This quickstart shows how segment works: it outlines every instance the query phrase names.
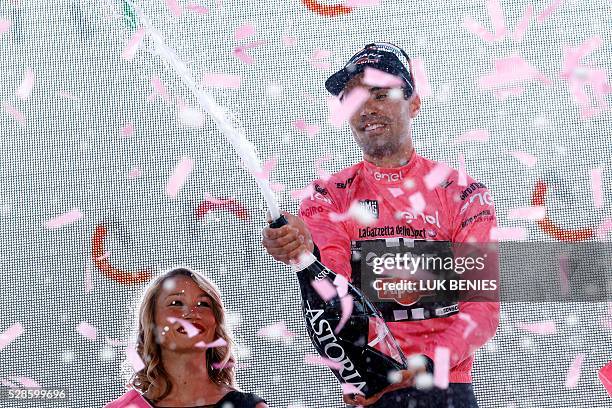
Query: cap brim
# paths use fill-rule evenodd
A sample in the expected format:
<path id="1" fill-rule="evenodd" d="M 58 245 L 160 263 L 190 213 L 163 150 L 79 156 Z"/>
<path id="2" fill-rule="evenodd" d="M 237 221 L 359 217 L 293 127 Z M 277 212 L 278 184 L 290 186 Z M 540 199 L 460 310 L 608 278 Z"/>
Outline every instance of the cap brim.
<path id="1" fill-rule="evenodd" d="M 340 70 L 331 76 L 326 80 L 325 85 L 326 89 L 333 95 L 338 96 L 342 91 L 345 87 L 348 82 L 355 76 L 364 71 L 365 66 L 361 65 L 357 65 L 354 70 L 350 71 L 345 68 Z"/>

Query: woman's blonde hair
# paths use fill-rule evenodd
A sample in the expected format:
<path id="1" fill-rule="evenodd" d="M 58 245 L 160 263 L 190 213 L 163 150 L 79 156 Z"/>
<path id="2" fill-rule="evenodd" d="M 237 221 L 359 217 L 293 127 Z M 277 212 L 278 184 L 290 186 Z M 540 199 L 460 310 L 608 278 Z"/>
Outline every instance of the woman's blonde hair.
<path id="1" fill-rule="evenodd" d="M 211 307 L 216 320 L 215 339 L 222 338 L 228 345 L 206 349 L 206 361 L 209 378 L 216 384 L 234 387 L 235 383 L 235 375 L 233 366 L 235 361 L 231 348 L 233 343 L 230 332 L 225 323 L 225 311 L 218 288 L 210 281 L 199 273 L 183 266 L 170 270 L 154 280 L 145 291 L 141 302 L 138 323 L 138 332 L 136 344 L 136 350 L 143 360 L 145 367 L 133 375 L 130 381 L 131 385 L 142 392 L 146 392 L 148 398 L 154 401 L 162 400 L 171 392 L 172 387 L 162 363 L 161 356 L 161 348 L 158 341 L 155 320 L 155 314 L 156 302 L 166 280 L 179 276 L 185 276 L 193 280 L 211 299 Z"/>

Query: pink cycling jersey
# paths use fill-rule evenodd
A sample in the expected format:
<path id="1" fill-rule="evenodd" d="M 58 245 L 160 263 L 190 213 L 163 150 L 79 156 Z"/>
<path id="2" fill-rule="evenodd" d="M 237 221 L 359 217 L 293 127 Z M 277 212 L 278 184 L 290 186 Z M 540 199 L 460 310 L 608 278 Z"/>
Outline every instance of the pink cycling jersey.
<path id="1" fill-rule="evenodd" d="M 380 168 L 368 162 L 363 161 L 334 174 L 329 179 L 313 181 L 314 192 L 300 204 L 299 214 L 308 226 L 320 254 L 322 263 L 335 272 L 351 280 L 351 244 L 358 241 L 401 237 L 418 240 L 435 240 L 455 242 L 491 242 L 490 232 L 496 225 L 495 211 L 490 194 L 485 186 L 466 175 L 462 181 L 458 170 L 448 169 L 440 183 L 439 174 L 445 169 L 436 162 L 425 158 L 414 152 L 406 165 L 396 168 Z M 470 383 L 474 352 L 494 336 L 499 322 L 499 302 L 459 302 L 459 312 L 446 317 L 400 322 L 386 322 L 406 355 L 423 354 L 435 361 L 435 348 L 441 346 L 450 349 L 449 382 Z M 354 217 L 344 216 L 355 212 L 349 211 L 352 205 L 361 205 L 370 213 L 374 222 L 364 226 Z"/>

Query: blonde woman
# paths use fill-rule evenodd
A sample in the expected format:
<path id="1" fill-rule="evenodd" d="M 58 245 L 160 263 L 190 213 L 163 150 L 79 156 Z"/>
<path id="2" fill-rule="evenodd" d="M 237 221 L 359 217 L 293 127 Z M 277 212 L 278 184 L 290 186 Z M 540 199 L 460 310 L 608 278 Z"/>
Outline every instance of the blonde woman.
<path id="1" fill-rule="evenodd" d="M 140 307 L 137 344 L 136 348 L 145 365 L 143 369 L 135 373 L 130 382 L 133 389 L 109 404 L 105 408 L 138 407 L 241 408 L 267 408 L 266 402 L 256 395 L 236 390 L 234 373 L 231 336 L 225 324 L 225 313 L 219 292 L 215 285 L 195 271 L 180 267 L 172 270 L 157 278 L 147 289 Z"/>

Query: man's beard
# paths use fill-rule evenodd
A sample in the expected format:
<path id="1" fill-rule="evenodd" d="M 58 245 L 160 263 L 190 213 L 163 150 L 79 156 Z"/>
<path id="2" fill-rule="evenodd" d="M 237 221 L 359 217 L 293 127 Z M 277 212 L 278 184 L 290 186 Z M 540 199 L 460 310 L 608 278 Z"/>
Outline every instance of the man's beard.
<path id="1" fill-rule="evenodd" d="M 384 158 L 395 154 L 400 151 L 404 137 L 399 137 L 391 139 L 380 140 L 372 139 L 368 140 L 366 135 L 363 139 L 355 138 L 357 143 L 365 155 L 377 158 Z"/>

